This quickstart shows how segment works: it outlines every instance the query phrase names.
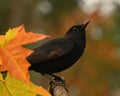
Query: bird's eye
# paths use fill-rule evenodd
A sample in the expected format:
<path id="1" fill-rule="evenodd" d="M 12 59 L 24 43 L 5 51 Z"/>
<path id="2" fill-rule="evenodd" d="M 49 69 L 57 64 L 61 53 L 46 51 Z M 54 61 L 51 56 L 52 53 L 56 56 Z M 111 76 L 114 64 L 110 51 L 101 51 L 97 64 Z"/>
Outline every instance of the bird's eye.
<path id="1" fill-rule="evenodd" d="M 76 33 L 78 30 L 78 28 L 73 28 L 73 29 Z"/>

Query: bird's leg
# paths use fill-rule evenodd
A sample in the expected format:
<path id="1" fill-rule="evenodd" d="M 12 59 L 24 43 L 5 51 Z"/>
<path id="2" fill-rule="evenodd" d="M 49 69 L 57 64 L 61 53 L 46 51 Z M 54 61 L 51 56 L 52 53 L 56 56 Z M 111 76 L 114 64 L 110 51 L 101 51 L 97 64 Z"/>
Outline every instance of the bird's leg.
<path id="1" fill-rule="evenodd" d="M 50 81 L 49 85 L 50 85 L 49 91 L 52 94 L 52 96 L 63 96 L 64 95 L 64 96 L 69 96 L 69 92 L 68 92 L 68 89 L 65 83 L 65 80 L 63 79 L 63 77 L 60 77 L 54 74 L 51 74 L 54 77 L 54 81 Z M 55 81 L 55 82 L 54 82 Z"/>
<path id="2" fill-rule="evenodd" d="M 58 85 L 63 86 L 67 91 L 67 89 L 64 78 L 56 75 L 57 74 L 41 74 L 52 82 L 49 83 L 52 84 L 54 83 L 56 86 L 60 86 Z"/>
<path id="3" fill-rule="evenodd" d="M 55 83 L 57 83 L 56 80 L 58 80 L 58 79 L 64 82 L 65 82 L 64 78 L 56 75 L 57 74 L 42 74 L 43 76 Z"/>
<path id="4" fill-rule="evenodd" d="M 53 79 L 55 78 L 53 75 L 49 74 L 42 74 L 44 77 L 52 81 L 53 82 L 57 82 Z"/>
<path id="5" fill-rule="evenodd" d="M 55 78 L 53 79 L 60 79 L 58 80 L 62 79 L 60 80 L 65 81 L 63 77 L 58 76 L 55 74 L 49 74 Z"/>

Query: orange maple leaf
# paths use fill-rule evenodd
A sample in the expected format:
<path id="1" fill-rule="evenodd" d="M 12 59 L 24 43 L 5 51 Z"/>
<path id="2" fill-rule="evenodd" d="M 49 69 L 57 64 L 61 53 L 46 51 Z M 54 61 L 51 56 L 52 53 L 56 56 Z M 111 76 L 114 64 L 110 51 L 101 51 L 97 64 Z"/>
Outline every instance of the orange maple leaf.
<path id="1" fill-rule="evenodd" d="M 39 40 L 43 39 L 47 37 L 49 37 L 49 36 L 42 34 L 38 34 L 30 32 L 26 33 L 23 25 L 21 26 L 16 28 L 10 29 L 9 29 L 5 35 L 6 36 L 0 36 L 0 72 L 8 71 L 10 75 L 19 79 L 25 82 L 29 83 L 30 81 L 28 71 L 28 67 L 29 69 L 30 64 L 27 62 L 26 57 L 32 53 L 32 50 L 27 49 L 22 47 L 22 45 L 29 44 L 27 43 L 32 43 Z"/>

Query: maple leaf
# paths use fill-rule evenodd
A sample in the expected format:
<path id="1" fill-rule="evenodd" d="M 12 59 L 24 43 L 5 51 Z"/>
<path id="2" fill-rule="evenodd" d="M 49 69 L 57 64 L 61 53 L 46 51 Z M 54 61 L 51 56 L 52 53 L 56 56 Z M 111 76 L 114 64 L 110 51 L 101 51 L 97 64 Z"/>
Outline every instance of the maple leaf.
<path id="1" fill-rule="evenodd" d="M 28 71 L 28 69 L 30 65 L 26 59 L 26 57 L 32 53 L 32 50 L 26 49 L 21 46 L 29 43 L 32 43 L 39 40 L 43 39 L 47 37 L 49 37 L 49 36 L 42 34 L 38 34 L 30 32 L 26 33 L 23 25 L 21 26 L 16 28 L 10 29 L 7 31 L 5 35 L 0 36 L 0 72 L 8 71 L 10 75 L 19 79 L 25 82 L 29 83 L 30 81 Z"/>
<path id="2" fill-rule="evenodd" d="M 2 64 L 2 57 L 0 57 L 0 67 Z"/>
<path id="3" fill-rule="evenodd" d="M 37 96 L 35 95 L 42 96 L 50 96 L 50 95 L 46 90 L 41 87 L 39 87 L 33 84 L 32 83 L 28 85 L 28 84 L 18 79 L 13 77 L 8 74 L 7 75 L 5 79 L 3 79 L 3 77 L 1 73 L 0 74 L 0 96 Z"/>

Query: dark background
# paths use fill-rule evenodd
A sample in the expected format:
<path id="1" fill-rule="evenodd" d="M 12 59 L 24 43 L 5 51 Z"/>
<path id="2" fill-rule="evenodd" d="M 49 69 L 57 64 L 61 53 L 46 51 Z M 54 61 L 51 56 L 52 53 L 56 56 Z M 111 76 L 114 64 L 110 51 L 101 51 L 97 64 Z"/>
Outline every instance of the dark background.
<path id="1" fill-rule="evenodd" d="M 1 0 L 0 3 L 0 34 L 4 34 L 8 29 L 9 28 L 11 28 L 24 24 L 27 31 L 31 31 L 41 33 L 48 34 L 52 36 L 53 38 L 56 37 L 64 35 L 64 34 L 72 25 L 77 24 L 83 23 L 86 20 L 90 19 L 92 21 L 91 22 L 87 28 L 87 44 L 85 52 L 81 59 L 72 67 L 69 69 L 63 72 L 62 72 L 58 74 L 64 77 L 69 88 L 69 90 L 71 94 L 71 96 L 120 96 L 120 1 L 118 0 Z M 46 88 L 48 87 L 48 81 L 37 73 L 31 72 L 31 79 L 37 84 L 42 86 Z"/>

